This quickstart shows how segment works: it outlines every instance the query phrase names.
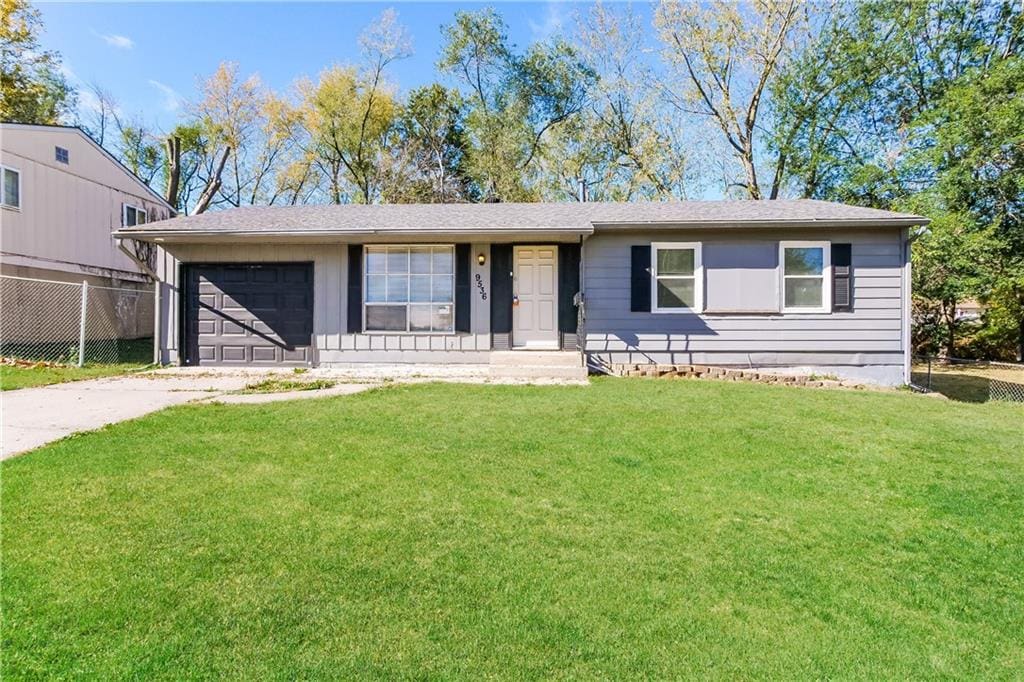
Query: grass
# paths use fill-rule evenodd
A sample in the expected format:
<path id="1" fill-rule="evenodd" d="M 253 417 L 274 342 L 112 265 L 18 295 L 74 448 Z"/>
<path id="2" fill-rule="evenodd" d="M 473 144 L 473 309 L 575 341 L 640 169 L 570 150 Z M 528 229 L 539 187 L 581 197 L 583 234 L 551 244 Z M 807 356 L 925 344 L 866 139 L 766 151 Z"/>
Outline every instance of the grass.
<path id="1" fill-rule="evenodd" d="M 819 391 L 731 383 L 603 379 L 588 387 L 400 385 L 350 396 L 249 406 L 182 406 L 55 444 L 0 464 L 3 501 L 3 680 L 40 676 L 120 678 L 539 678 L 915 678 L 942 677 L 1020 678 L 1024 656 L 1024 407 L 1007 404 L 965 405 L 901 393 Z"/>
<path id="2" fill-rule="evenodd" d="M 153 354 L 153 339 L 133 339 L 93 343 L 93 347 L 109 350 L 114 343 L 120 361 L 113 363 L 101 362 L 86 355 L 86 362 L 83 367 L 77 367 L 74 361 L 64 362 L 34 362 L 30 360 L 13 360 L 5 358 L 4 363 L 0 364 L 0 390 L 14 390 L 124 374 L 146 368 L 151 366 Z M 54 348 L 43 348 L 44 344 L 38 350 L 41 354 L 33 357 L 58 357 Z M 70 352 L 74 353 L 73 346 Z"/>
<path id="3" fill-rule="evenodd" d="M 993 379 L 1019 386 L 1018 394 L 1024 397 L 1024 368 L 1003 368 L 999 367 L 935 363 L 931 364 L 931 373 L 929 381 L 928 364 L 922 363 L 913 365 L 913 381 L 919 385 L 924 386 L 929 384 L 932 391 L 940 393 L 953 400 L 964 402 L 982 403 L 991 400 L 990 384 Z"/>
<path id="4" fill-rule="evenodd" d="M 278 377 L 273 377 L 248 384 L 236 393 L 243 394 L 275 393 L 284 392 L 318 390 L 330 388 L 336 385 L 338 381 L 326 379 L 293 379 Z"/>
<path id="5" fill-rule="evenodd" d="M 119 375 L 143 369 L 149 366 L 144 363 L 129 362 L 113 364 L 89 364 L 80 368 L 73 365 L 62 365 L 41 363 L 26 365 L 0 365 L 0 390 L 14 390 L 95 378 Z"/>

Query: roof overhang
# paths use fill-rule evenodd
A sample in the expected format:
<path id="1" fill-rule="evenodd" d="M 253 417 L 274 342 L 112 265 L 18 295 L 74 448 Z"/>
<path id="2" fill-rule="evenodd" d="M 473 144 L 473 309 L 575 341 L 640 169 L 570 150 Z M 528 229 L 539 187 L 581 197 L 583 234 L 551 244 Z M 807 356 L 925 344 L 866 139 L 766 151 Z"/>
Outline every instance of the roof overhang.
<path id="1" fill-rule="evenodd" d="M 139 230 L 125 229 L 114 231 L 113 236 L 120 239 L 132 239 L 160 244 L 191 243 L 237 243 L 242 240 L 248 243 L 306 244 L 325 243 L 395 243 L 415 241 L 420 242 L 456 242 L 479 241 L 494 243 L 504 243 L 528 241 L 574 242 L 593 233 L 593 229 L 513 228 L 509 229 L 452 230 L 438 229 L 337 230 L 292 230 L 280 231 L 258 230 L 207 231 L 193 230 Z"/>
<path id="2" fill-rule="evenodd" d="M 242 241 L 249 243 L 286 243 L 307 244 L 311 243 L 424 242 L 453 242 L 482 241 L 498 243 L 533 241 L 573 242 L 597 232 L 659 230 L 768 230 L 899 229 L 926 225 L 931 221 L 919 216 L 889 218 L 809 220 L 791 219 L 767 220 L 614 222 L 610 221 L 594 221 L 589 227 L 537 227 L 465 228 L 428 227 L 371 229 L 179 229 L 127 228 L 114 231 L 114 237 L 160 243 L 230 243 Z"/>
<path id="3" fill-rule="evenodd" d="M 904 218 L 868 219 L 801 220 L 785 219 L 778 220 L 696 221 L 680 221 L 664 222 L 660 221 L 638 222 L 611 222 L 593 221 L 595 231 L 634 230 L 658 230 L 679 229 L 700 230 L 733 229 L 841 229 L 903 228 L 927 225 L 931 220 L 918 216 Z"/>

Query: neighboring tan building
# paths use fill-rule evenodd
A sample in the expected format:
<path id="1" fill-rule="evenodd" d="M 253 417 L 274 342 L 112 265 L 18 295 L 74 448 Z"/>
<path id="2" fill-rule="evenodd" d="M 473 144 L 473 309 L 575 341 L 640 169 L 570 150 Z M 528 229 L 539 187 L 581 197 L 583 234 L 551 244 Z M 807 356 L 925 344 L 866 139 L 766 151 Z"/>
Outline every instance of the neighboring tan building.
<path id="1" fill-rule="evenodd" d="M 72 282 L 86 281 L 101 286 L 129 286 L 150 281 L 135 262 L 120 250 L 111 234 L 113 230 L 168 218 L 175 213 L 161 196 L 151 189 L 78 127 L 0 123 L 0 163 L 2 175 L 0 200 L 0 274 Z"/>
<path id="2" fill-rule="evenodd" d="M 90 361 L 111 361 L 119 357 L 118 340 L 147 338 L 153 335 L 153 284 L 136 262 L 120 249 L 111 232 L 175 216 L 171 206 L 83 131 L 75 127 L 0 123 L 0 340 L 0 354 L 39 359 L 67 359 L 69 345 L 78 345 L 81 318 L 86 318 L 86 333 L 93 349 L 109 348 L 105 355 L 87 354 Z M 87 315 L 81 313 L 80 295 L 83 281 L 89 284 Z"/>

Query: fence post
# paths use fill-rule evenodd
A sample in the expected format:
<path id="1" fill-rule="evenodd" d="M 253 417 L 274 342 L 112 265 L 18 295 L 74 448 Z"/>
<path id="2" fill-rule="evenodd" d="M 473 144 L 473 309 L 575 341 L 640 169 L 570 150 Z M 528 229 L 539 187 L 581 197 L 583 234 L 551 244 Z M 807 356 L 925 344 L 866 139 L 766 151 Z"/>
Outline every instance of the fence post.
<path id="1" fill-rule="evenodd" d="M 928 357 L 927 368 L 927 388 L 930 393 L 931 390 L 932 368 L 932 357 L 929 353 Z"/>
<path id="2" fill-rule="evenodd" d="M 80 322 L 79 343 L 77 363 L 78 367 L 82 367 L 84 363 L 86 338 L 87 318 L 88 288 L 88 282 L 84 279 L 82 283 L 81 301 Z"/>

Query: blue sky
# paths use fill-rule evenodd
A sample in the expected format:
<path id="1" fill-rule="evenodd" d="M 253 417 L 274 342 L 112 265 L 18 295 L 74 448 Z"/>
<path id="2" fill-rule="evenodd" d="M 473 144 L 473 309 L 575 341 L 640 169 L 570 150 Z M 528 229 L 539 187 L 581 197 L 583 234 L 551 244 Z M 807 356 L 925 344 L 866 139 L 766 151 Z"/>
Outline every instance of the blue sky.
<path id="1" fill-rule="evenodd" d="M 386 8 L 394 7 L 413 38 L 414 55 L 392 66 L 390 77 L 402 91 L 433 79 L 441 41 L 440 26 L 451 21 L 457 9 L 476 9 L 487 5 L 476 3 L 291 3 L 287 2 L 209 3 L 46 3 L 39 3 L 45 27 L 43 46 L 60 51 L 67 71 L 76 85 L 95 82 L 114 94 L 126 114 L 141 114 L 146 122 L 164 128 L 173 122 L 182 99 L 192 97 L 198 79 L 213 72 L 222 60 L 238 61 L 243 74 L 258 73 L 269 86 L 283 91 L 300 75 L 314 76 L 328 64 L 353 62 L 358 58 L 357 35 Z M 585 4 L 566 2 L 493 2 L 508 23 L 510 39 L 519 46 L 572 29 L 574 12 L 587 9 Z"/>

